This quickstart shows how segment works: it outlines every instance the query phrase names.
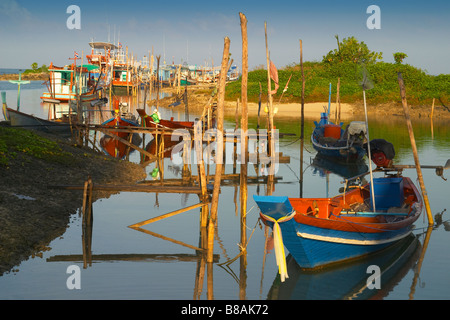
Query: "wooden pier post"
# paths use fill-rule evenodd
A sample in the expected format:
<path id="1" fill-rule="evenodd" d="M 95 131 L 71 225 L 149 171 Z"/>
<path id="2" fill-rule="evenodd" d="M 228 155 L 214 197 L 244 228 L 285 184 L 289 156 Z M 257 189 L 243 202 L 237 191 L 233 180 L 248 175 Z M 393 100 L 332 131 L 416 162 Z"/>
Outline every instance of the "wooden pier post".
<path id="1" fill-rule="evenodd" d="M 407 104 L 405 87 L 401 73 L 399 71 L 398 76 L 398 80 L 400 89 L 400 93 L 403 107 L 407 124 L 409 134 L 415 163 L 418 177 L 420 186 L 426 209 L 428 218 L 428 222 L 430 226 L 434 224 L 434 222 L 431 210 L 427 193 L 424 183 L 417 149 L 416 145 L 412 126 L 409 113 L 409 108 Z"/>
<path id="2" fill-rule="evenodd" d="M 301 126 L 300 141 L 301 139 L 300 148 L 300 197 L 303 197 L 303 161 L 304 139 L 304 101 L 305 81 L 303 67 L 303 59 L 302 40 L 300 40 L 300 65 L 302 81 L 301 100 Z"/>
<path id="3" fill-rule="evenodd" d="M 248 166 L 248 103 L 247 91 L 248 79 L 248 51 L 247 28 L 247 21 L 246 17 L 243 13 L 239 13 L 241 25 L 242 43 L 242 63 L 241 98 L 242 102 L 241 121 L 241 154 L 240 177 L 240 244 L 241 255 L 240 258 L 240 276 L 239 295 L 240 299 L 245 299 L 245 293 L 247 274 L 246 275 L 247 258 L 246 249 L 248 240 L 247 236 L 246 219 L 248 190 L 247 186 Z"/>
<path id="4" fill-rule="evenodd" d="M 221 176 L 223 163 L 223 138 L 224 104 L 225 88 L 227 71 L 229 56 L 230 39 L 225 36 L 224 43 L 224 47 L 219 82 L 217 109 L 217 131 L 216 166 L 213 193 L 211 207 L 211 215 L 208 227 L 208 244 L 207 263 L 213 263 L 213 251 L 215 227 L 217 216 L 218 204 L 221 181 Z"/>

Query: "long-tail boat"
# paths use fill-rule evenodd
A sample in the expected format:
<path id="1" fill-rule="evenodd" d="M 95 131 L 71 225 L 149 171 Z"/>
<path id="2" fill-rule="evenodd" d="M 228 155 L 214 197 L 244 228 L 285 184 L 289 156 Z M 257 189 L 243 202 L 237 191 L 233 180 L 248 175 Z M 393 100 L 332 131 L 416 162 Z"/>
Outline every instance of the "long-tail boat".
<path id="1" fill-rule="evenodd" d="M 348 162 L 361 160 L 366 154 L 366 150 L 364 146 L 366 142 L 366 128 L 364 122 L 356 121 L 352 121 L 345 129 L 341 128 L 343 124 L 335 124 L 328 121 L 327 113 L 322 113 L 320 122 L 318 124 L 315 120 L 315 127 L 311 135 L 311 141 L 314 149 L 320 154 L 327 157 L 339 160 L 344 160 Z"/>
<path id="2" fill-rule="evenodd" d="M 188 129 L 193 128 L 195 122 L 191 121 L 177 121 L 172 118 L 170 120 L 162 119 L 158 116 L 148 115 L 144 109 L 136 109 L 143 122 L 142 125 L 146 127 L 153 128 L 158 128 L 165 129 L 163 128 L 174 129 Z"/>
<path id="3" fill-rule="evenodd" d="M 42 94 L 41 98 L 44 102 L 47 100 L 57 100 L 63 103 L 78 99 L 79 95 L 81 102 L 89 102 L 99 99 L 102 89 L 94 78 L 94 74 L 99 67 L 95 65 L 88 64 L 77 66 L 75 61 L 80 58 L 77 53 L 75 53 L 72 64 L 61 67 L 54 66 L 52 62 L 49 67 L 49 72 L 50 78 L 45 83 L 47 86 L 48 91 Z"/>
<path id="4" fill-rule="evenodd" d="M 10 122 L 12 127 L 21 127 L 26 129 L 30 129 L 59 134 L 66 135 L 71 135 L 71 125 L 76 123 L 76 114 L 74 115 L 67 114 L 60 118 L 51 120 L 47 120 L 9 108 L 6 108 L 7 116 Z"/>
<path id="5" fill-rule="evenodd" d="M 398 174 L 393 176 L 389 175 L 373 179 L 375 202 L 372 196 L 370 183 L 360 186 L 353 186 L 348 192 L 329 198 L 290 198 L 286 196 L 254 196 L 255 201 L 259 207 L 262 221 L 274 229 L 275 241 L 278 245 L 277 263 L 282 266 L 284 258 L 284 251 L 283 244 L 302 268 L 311 269 L 360 257 L 380 250 L 407 236 L 412 230 L 412 225 L 421 214 L 423 205 L 421 196 L 410 178 Z M 284 272 L 281 268 L 280 275 Z"/>

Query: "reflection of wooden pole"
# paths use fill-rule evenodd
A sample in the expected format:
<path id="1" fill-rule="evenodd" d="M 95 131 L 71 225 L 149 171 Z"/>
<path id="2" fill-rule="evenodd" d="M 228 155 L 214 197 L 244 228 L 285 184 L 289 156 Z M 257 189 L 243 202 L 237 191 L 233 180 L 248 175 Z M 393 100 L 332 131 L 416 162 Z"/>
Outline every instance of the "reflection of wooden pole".
<path id="1" fill-rule="evenodd" d="M 415 289 L 418 279 L 419 278 L 422 265 L 424 258 L 426 252 L 433 228 L 429 227 L 427 230 L 423 245 L 422 246 L 422 250 L 417 264 L 415 270 L 412 284 L 411 285 L 409 296 L 409 300 L 413 300 L 414 298 Z"/>
<path id="2" fill-rule="evenodd" d="M 399 71 L 398 76 L 398 82 L 399 82 L 401 98 L 407 124 L 409 134 L 415 162 L 418 177 L 427 213 L 429 225 L 433 225 L 434 222 L 431 210 L 427 193 L 424 183 L 417 149 L 416 145 L 412 126 L 409 113 L 409 110 L 406 99 L 406 92 L 405 87 L 401 73 Z"/>
<path id="3" fill-rule="evenodd" d="M 216 165 L 214 185 L 211 207 L 211 216 L 208 227 L 208 248 L 207 261 L 208 263 L 212 262 L 213 255 L 214 235 L 214 230 L 217 218 L 217 213 L 222 171 L 223 163 L 223 147 L 224 143 L 223 141 L 224 137 L 223 132 L 224 108 L 224 102 L 226 78 L 229 56 L 230 41 L 228 37 L 225 37 L 224 42 L 224 48 L 219 81 L 219 85 L 217 99 L 217 132 L 216 159 Z"/>

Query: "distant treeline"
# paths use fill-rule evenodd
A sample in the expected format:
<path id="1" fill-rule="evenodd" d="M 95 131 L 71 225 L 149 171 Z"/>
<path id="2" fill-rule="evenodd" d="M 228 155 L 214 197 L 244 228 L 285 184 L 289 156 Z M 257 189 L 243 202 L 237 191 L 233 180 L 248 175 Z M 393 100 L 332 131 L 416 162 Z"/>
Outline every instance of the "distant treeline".
<path id="1" fill-rule="evenodd" d="M 398 78 L 398 72 L 401 72 L 405 84 L 408 104 L 413 105 L 431 105 L 433 97 L 437 104 L 448 104 L 450 99 L 450 74 L 444 74 L 433 76 L 420 69 L 401 62 L 408 56 L 403 53 L 394 53 L 395 63 L 388 63 L 377 60 L 382 59 L 382 54 L 370 51 L 363 42 L 358 42 L 355 38 L 351 37 L 338 42 L 338 48 L 324 56 L 322 62 L 303 62 L 305 81 L 305 102 L 321 102 L 328 101 L 330 82 L 332 86 L 332 102 L 335 102 L 338 77 L 340 81 L 340 102 L 345 103 L 355 103 L 363 100 L 361 82 L 366 75 L 372 88 L 366 91 L 366 97 L 369 104 L 400 102 Z M 291 102 L 301 102 L 301 96 L 302 78 L 299 64 L 292 64 L 278 70 L 279 88 L 273 99 L 274 103 L 278 102 L 289 79 L 291 77 L 287 91 L 283 94 L 282 103 Z M 248 78 L 248 98 L 250 102 L 258 102 L 261 83 L 262 101 L 267 101 L 267 69 L 261 69 L 249 71 Z M 240 98 L 241 80 L 227 85 L 226 96 L 227 100 L 232 100 Z M 274 85 L 272 80 L 272 89 Z"/>
<path id="2" fill-rule="evenodd" d="M 44 64 L 40 67 L 37 66 L 39 65 L 35 62 L 31 64 L 31 69 L 26 69 L 23 73 L 23 74 L 38 73 L 47 73 L 48 71 L 48 67 Z"/>
<path id="3" fill-rule="evenodd" d="M 366 98 L 370 104 L 399 102 L 400 98 L 397 72 L 401 72 L 405 83 L 408 103 L 412 105 L 431 105 L 433 98 L 447 105 L 450 99 L 450 75 L 444 74 L 436 76 L 430 75 L 419 69 L 406 64 L 397 64 L 380 62 L 366 66 L 367 74 L 370 78 L 373 88 L 366 91 Z M 342 103 L 354 103 L 362 100 L 362 89 L 361 85 L 363 69 L 360 65 L 350 62 L 333 65 L 328 65 L 322 62 L 303 62 L 305 81 L 305 102 L 321 102 L 328 101 L 330 82 L 332 86 L 332 102 L 335 102 L 338 78 L 340 78 L 340 99 Z M 278 102 L 290 76 L 291 78 L 287 91 L 283 94 L 282 102 L 301 102 L 301 95 L 302 79 L 299 65 L 293 65 L 278 70 L 279 86 L 277 93 L 273 97 L 274 102 Z M 248 78 L 248 99 L 252 102 L 258 102 L 261 82 L 262 96 L 262 101 L 267 101 L 267 70 L 260 70 L 249 71 Z M 241 82 L 240 80 L 227 85 L 226 94 L 228 100 L 240 98 Z M 275 86 L 272 80 L 272 89 Z"/>

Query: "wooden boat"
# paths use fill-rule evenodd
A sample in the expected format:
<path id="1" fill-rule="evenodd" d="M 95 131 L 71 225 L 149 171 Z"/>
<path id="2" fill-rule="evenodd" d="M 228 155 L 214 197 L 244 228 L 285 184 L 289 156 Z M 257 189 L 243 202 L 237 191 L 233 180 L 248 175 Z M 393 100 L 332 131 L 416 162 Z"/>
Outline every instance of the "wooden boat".
<path id="1" fill-rule="evenodd" d="M 26 129 L 30 129 L 44 131 L 46 132 L 67 135 L 71 135 L 71 123 L 74 123 L 76 120 L 76 115 L 67 115 L 57 119 L 53 120 L 47 120 L 15 110 L 6 107 L 6 111 L 12 127 L 13 126 L 22 127 Z"/>
<path id="2" fill-rule="evenodd" d="M 71 100 L 76 100 L 79 93 L 81 102 L 89 102 L 101 98 L 101 92 L 103 88 L 95 81 L 94 76 L 91 72 L 97 72 L 98 66 L 87 64 L 89 65 L 76 66 L 76 58 L 74 58 L 74 64 L 61 67 L 54 66 L 52 62 L 49 67 L 50 79 L 44 83 L 47 85 L 48 91 L 42 94 L 41 98 L 44 102 L 50 100 L 55 99 L 61 102 L 68 102 Z"/>
<path id="3" fill-rule="evenodd" d="M 98 85 L 102 87 L 108 87 L 112 77 L 111 58 L 114 51 L 118 49 L 117 46 L 108 42 L 90 42 L 89 44 L 92 49 L 90 54 L 86 56 L 89 64 L 98 66 L 97 72 L 93 73 L 95 80 L 99 83 Z"/>
<path id="4" fill-rule="evenodd" d="M 165 129 L 163 128 L 174 129 L 188 129 L 193 128 L 195 122 L 191 121 L 176 121 L 172 118 L 169 120 L 164 119 L 160 119 L 159 116 L 155 118 L 150 115 L 147 114 L 144 109 L 136 109 L 139 115 L 142 119 L 142 125 L 146 127 L 154 128 L 158 128 Z"/>
<path id="5" fill-rule="evenodd" d="M 280 268 L 280 275 L 285 273 L 283 266 L 285 262 L 283 243 L 301 268 L 312 269 L 353 259 L 373 253 L 390 245 L 410 234 L 412 230 L 412 225 L 421 214 L 423 205 L 421 196 L 411 179 L 398 174 L 373 179 L 376 211 L 373 210 L 373 202 L 370 183 L 363 186 L 353 186 L 349 191 L 331 198 L 289 198 L 285 196 L 254 196 L 255 201 L 259 207 L 261 218 L 266 224 L 273 228 L 278 250 L 277 258 Z"/>
<path id="6" fill-rule="evenodd" d="M 100 140 L 100 145 L 105 153 L 106 153 L 113 157 L 121 159 L 125 157 L 128 149 L 127 145 L 115 138 L 107 135 L 104 135 Z M 135 127 L 139 126 L 136 122 L 126 119 L 120 116 L 118 108 L 116 109 L 115 116 L 106 121 L 102 123 L 102 126 L 106 126 L 115 128 L 126 127 L 130 126 Z M 136 141 L 132 142 L 138 135 L 125 132 L 110 130 L 113 134 L 123 139 L 128 141 L 130 138 L 130 135 L 134 135 L 131 138 L 132 139 L 131 143 L 136 144 Z"/>
<path id="7" fill-rule="evenodd" d="M 349 124 L 346 129 L 342 129 L 342 124 L 338 125 L 332 123 L 328 121 L 326 113 L 322 113 L 321 121 L 319 123 L 315 122 L 315 127 L 311 136 L 311 141 L 314 148 L 317 152 L 324 156 L 340 160 L 351 161 L 361 160 L 366 155 L 366 151 L 364 145 L 366 142 L 366 128 L 364 122 L 354 121 Z"/>

